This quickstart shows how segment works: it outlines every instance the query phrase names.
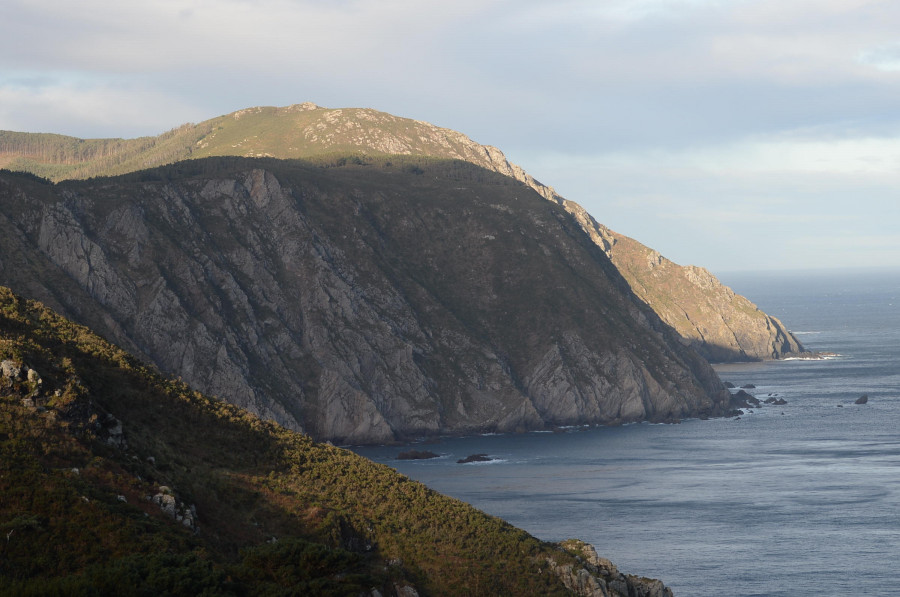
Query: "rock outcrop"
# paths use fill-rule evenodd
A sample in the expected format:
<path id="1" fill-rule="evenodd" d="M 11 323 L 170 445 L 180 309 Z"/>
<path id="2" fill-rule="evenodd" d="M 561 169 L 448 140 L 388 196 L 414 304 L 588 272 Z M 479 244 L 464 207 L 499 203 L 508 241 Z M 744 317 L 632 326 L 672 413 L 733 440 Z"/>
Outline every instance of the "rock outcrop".
<path id="1" fill-rule="evenodd" d="M 548 560 L 552 572 L 561 578 L 566 587 L 577 595 L 588 597 L 612 597 L 616 596 L 641 597 L 673 597 L 673 592 L 659 580 L 620 573 L 615 565 L 607 559 L 599 557 L 593 546 L 580 540 L 573 539 L 561 543 L 560 547 L 577 556 L 574 564 L 561 564 Z"/>
<path id="2" fill-rule="evenodd" d="M 197 515 L 196 506 L 192 505 L 188 505 L 178 500 L 171 490 L 168 486 L 160 486 L 158 492 L 152 496 L 148 496 L 149 501 L 157 505 L 166 514 L 187 528 L 196 531 L 197 527 L 196 523 Z"/>
<path id="3" fill-rule="evenodd" d="M 293 162 L 216 158 L 113 179 L 45 185 L 22 176 L 0 175 L 1 283 L 52 306 L 194 386 L 286 426 L 339 442 L 382 442 L 423 434 L 521 430 L 576 423 L 609 424 L 723 414 L 729 396 L 711 368 L 633 295 L 619 273 L 564 210 L 508 178 L 459 162 L 422 162 L 413 168 L 387 161 L 360 166 L 316 167 Z"/>

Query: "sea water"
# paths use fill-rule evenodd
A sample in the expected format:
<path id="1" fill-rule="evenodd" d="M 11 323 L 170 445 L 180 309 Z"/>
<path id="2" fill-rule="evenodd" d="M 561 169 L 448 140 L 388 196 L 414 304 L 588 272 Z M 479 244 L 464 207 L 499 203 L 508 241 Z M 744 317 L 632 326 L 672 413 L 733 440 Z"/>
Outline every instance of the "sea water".
<path id="1" fill-rule="evenodd" d="M 678 596 L 747 596 L 900 595 L 900 272 L 789 273 L 724 275 L 722 280 L 783 321 L 810 350 L 838 353 L 834 358 L 716 366 L 721 378 L 738 386 L 755 384 L 749 391 L 762 400 L 772 395 L 787 400 L 788 405 L 753 408 L 738 419 L 689 420 L 673 425 L 641 424 L 609 428 L 572 428 L 563 433 L 535 433 L 466 437 L 415 446 L 441 454 L 441 458 L 418 461 L 395 460 L 402 447 L 357 448 L 358 453 L 387 464 L 441 492 L 452 495 L 549 541 L 581 537 L 625 572 L 663 579 Z M 458 459 L 484 452 L 496 460 L 486 463 L 456 464 Z M 868 404 L 853 404 L 864 393 Z"/>

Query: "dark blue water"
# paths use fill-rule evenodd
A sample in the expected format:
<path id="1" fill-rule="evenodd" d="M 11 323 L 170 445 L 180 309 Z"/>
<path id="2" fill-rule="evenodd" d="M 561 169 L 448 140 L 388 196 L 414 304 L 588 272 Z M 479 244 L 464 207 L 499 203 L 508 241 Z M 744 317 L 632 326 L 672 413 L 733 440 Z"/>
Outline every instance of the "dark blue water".
<path id="1" fill-rule="evenodd" d="M 430 461 L 395 461 L 399 448 L 363 448 L 358 452 L 525 529 L 543 539 L 583 538 L 627 572 L 663 579 L 680 596 L 745 596 L 896 595 L 900 590 L 900 372 L 900 273 L 725 275 L 722 280 L 786 323 L 809 349 L 840 353 L 839 357 L 822 361 L 793 361 L 716 367 L 723 379 L 739 385 L 754 383 L 757 398 L 774 394 L 787 400 L 788 405 L 757 408 L 736 420 L 689 421 L 676 425 L 635 425 L 616 428 L 584 428 L 567 432 L 469 437 L 420 446 L 445 455 Z M 499 460 L 491 463 L 459 465 L 455 460 L 482 451 Z M 863 393 L 870 398 L 865 406 L 852 404 Z"/>

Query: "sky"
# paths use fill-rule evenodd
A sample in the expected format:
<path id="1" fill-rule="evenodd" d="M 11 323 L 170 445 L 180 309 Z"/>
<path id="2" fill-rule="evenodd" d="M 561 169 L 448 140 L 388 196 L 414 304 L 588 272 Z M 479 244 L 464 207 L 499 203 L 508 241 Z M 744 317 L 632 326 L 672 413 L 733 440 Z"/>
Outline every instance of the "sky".
<path id="1" fill-rule="evenodd" d="M 653 248 L 677 263 L 705 266 L 714 272 L 875 267 L 900 269 L 900 2 L 893 0 L 275 0 L 4 0 L 0 15 L 0 130 L 61 133 L 84 138 L 155 135 L 187 122 L 197 122 L 254 105 L 282 106 L 310 101 L 326 107 L 368 107 L 458 130 L 480 143 L 499 147 L 511 160 L 567 198 L 582 204 L 598 221 Z"/>

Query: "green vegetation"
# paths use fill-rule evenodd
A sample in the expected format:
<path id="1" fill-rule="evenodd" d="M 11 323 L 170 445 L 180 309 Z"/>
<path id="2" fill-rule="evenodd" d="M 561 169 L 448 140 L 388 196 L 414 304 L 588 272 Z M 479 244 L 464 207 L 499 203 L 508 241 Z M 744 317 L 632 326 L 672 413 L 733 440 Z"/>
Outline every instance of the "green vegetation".
<path id="1" fill-rule="evenodd" d="M 573 556 L 522 531 L 345 450 L 320 444 L 193 391 L 181 382 L 163 378 L 126 353 L 43 307 L 0 288 L 0 359 L 8 366 L 0 385 L 0 595 L 356 595 L 376 587 L 388 595 L 395 583 L 414 585 L 422 595 L 502 595 L 567 594 L 558 578 L 546 573 L 548 557 L 563 564 L 574 562 Z M 179 512 L 195 507 L 196 518 L 180 521 L 167 514 L 154 498 L 170 495 Z"/>
<path id="2" fill-rule="evenodd" d="M 403 154 L 467 160 L 485 166 L 490 166 L 490 160 L 480 152 L 472 151 L 473 142 L 461 134 L 421 122 L 367 109 L 324 109 L 307 104 L 287 107 L 256 107 L 217 117 L 198 124 L 186 124 L 157 136 L 132 139 L 81 139 L 53 134 L 0 131 L 0 168 L 16 171 L 26 171 L 54 181 L 118 175 L 191 159 L 222 156 L 269 157 L 288 159 L 342 160 L 346 163 L 362 164 L 368 157 Z M 408 166 L 411 173 L 422 174 L 415 164 Z"/>
<path id="3" fill-rule="evenodd" d="M 208 126 L 187 124 L 155 137 L 143 137 L 135 139 L 82 139 L 54 134 L 0 131 L 0 165 L 7 170 L 28 172 L 53 181 L 75 178 L 84 178 L 129 172 L 190 158 L 195 145 L 208 131 Z"/>

